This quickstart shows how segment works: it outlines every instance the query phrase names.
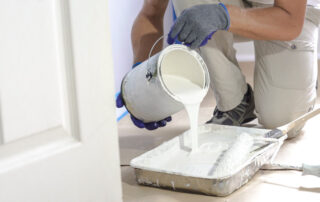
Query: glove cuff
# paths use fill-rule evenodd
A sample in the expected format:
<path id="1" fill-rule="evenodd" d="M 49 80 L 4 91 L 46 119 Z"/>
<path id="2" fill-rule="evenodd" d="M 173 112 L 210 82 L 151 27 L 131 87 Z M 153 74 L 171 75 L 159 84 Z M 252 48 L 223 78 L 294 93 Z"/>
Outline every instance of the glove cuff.
<path id="1" fill-rule="evenodd" d="M 137 66 L 141 64 L 143 62 L 139 62 L 135 63 L 132 67 L 133 70 L 136 66 Z"/>
<path id="2" fill-rule="evenodd" d="M 224 29 L 228 31 L 230 27 L 230 16 L 227 8 L 223 3 L 219 3 L 219 4 L 225 11 L 227 18 L 227 27 Z"/>

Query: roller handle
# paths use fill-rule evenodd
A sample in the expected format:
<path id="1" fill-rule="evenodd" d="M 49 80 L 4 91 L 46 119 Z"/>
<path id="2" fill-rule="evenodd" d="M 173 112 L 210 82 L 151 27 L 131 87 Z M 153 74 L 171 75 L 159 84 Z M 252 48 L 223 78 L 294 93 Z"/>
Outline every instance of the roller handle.
<path id="1" fill-rule="evenodd" d="M 311 111 L 303 115 L 291 122 L 278 128 L 283 134 L 286 134 L 291 130 L 298 125 L 305 123 L 305 122 L 319 114 L 320 114 L 320 108 L 317 109 L 312 111 Z"/>
<path id="2" fill-rule="evenodd" d="M 320 177 L 320 165 L 315 165 L 303 164 L 299 166 L 294 165 L 280 164 L 270 163 L 272 164 L 267 164 L 262 167 L 262 170 L 293 170 L 302 171 L 302 175 L 311 175 L 315 176 Z"/>
<path id="3" fill-rule="evenodd" d="M 303 115 L 291 122 L 290 122 L 287 124 L 279 127 L 266 133 L 264 136 L 266 138 L 274 138 L 278 139 L 286 134 L 296 126 L 300 124 L 304 123 L 308 120 L 312 118 L 320 113 L 320 108 L 317 109 L 312 111 L 311 111 Z"/>

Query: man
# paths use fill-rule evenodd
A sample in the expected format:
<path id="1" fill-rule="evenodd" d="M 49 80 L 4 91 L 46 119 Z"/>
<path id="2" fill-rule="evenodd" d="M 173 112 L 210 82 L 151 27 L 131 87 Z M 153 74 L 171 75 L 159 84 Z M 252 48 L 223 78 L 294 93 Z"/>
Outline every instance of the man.
<path id="1" fill-rule="evenodd" d="M 248 1 L 242 0 L 173 0 L 174 7 L 179 17 L 168 35 L 168 42 L 172 43 L 177 39 L 184 42 L 192 48 L 201 48 L 202 55 L 207 64 L 210 73 L 211 83 L 217 102 L 212 118 L 207 122 L 228 125 L 240 125 L 255 119 L 257 114 L 259 122 L 266 128 L 274 128 L 287 123 L 312 109 L 316 98 L 317 58 L 318 19 L 319 13 L 317 7 L 320 3 L 318 0 L 252 0 Z M 145 0 L 143 7 L 136 19 L 132 29 L 132 42 L 134 53 L 134 62 L 140 62 L 145 60 L 152 45 L 163 33 L 163 17 L 169 0 Z M 233 46 L 234 40 L 239 36 L 254 40 L 256 59 L 254 81 L 254 92 L 246 82 L 237 62 Z M 154 129 L 160 126 L 164 126 L 171 119 L 146 124 L 132 117 L 135 124 L 148 129 Z M 303 126 L 299 126 L 289 134 L 290 138 L 296 136 Z M 156 51 L 160 51 L 162 47 L 158 46 Z"/>

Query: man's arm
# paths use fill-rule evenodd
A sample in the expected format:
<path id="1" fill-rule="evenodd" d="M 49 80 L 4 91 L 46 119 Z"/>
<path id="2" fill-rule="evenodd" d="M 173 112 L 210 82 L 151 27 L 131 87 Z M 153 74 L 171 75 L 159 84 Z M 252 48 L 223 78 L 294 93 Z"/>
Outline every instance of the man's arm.
<path id="1" fill-rule="evenodd" d="M 227 5 L 230 17 L 230 27 L 229 31 L 248 38 L 260 40 L 278 40 L 289 41 L 294 39 L 299 36 L 303 26 L 305 16 L 306 8 L 306 0 L 275 0 L 274 6 L 269 8 L 263 8 L 243 9 L 235 6 Z"/>
<path id="2" fill-rule="evenodd" d="M 147 59 L 150 50 L 155 41 L 163 35 L 163 17 L 168 4 L 168 0 L 145 0 L 143 7 L 135 20 L 132 28 L 131 37 L 133 49 L 134 59 L 134 63 L 143 61 Z M 153 54 L 159 52 L 162 48 L 162 43 L 161 42 L 154 48 Z"/>

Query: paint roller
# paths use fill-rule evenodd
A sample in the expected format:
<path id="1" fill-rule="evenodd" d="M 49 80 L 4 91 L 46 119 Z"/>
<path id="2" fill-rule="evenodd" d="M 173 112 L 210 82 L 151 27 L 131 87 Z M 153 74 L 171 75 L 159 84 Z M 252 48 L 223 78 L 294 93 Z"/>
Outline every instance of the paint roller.
<path id="1" fill-rule="evenodd" d="M 252 150 L 253 146 L 255 140 L 261 140 L 267 142 L 257 149 L 253 150 L 255 151 L 264 147 L 270 144 L 270 142 L 279 142 L 278 148 L 274 154 L 273 158 L 271 159 L 271 163 L 277 154 L 283 142 L 287 137 L 287 133 L 297 126 L 304 124 L 308 120 L 312 118 L 320 113 L 320 108 L 319 108 L 301 116 L 295 120 L 287 124 L 270 131 L 265 134 L 263 138 L 254 138 L 248 134 L 243 133 L 239 135 L 232 145 L 226 150 L 222 152 L 220 156 L 209 173 L 209 175 L 217 177 L 226 175 L 231 173 L 235 169 L 236 169 L 245 162 L 246 159 Z M 272 164 L 267 165 L 264 169 L 271 169 L 273 170 L 282 168 L 283 169 L 288 169 L 302 171 L 304 175 L 314 175 L 320 177 L 320 165 L 311 165 L 303 164 L 300 166 L 294 166 L 279 164 Z"/>
<path id="2" fill-rule="evenodd" d="M 253 147 L 254 147 L 254 143 L 263 141 L 264 142 L 277 142 L 281 147 L 281 139 L 280 141 L 276 139 L 272 138 L 256 137 L 252 137 L 250 134 L 246 133 L 240 133 L 242 134 L 238 135 L 234 142 L 224 151 L 222 151 L 220 155 L 210 171 L 209 170 L 209 175 L 214 177 L 219 178 L 223 176 L 230 175 L 234 171 L 237 169 L 247 161 L 248 157 L 252 151 Z"/>
<path id="3" fill-rule="evenodd" d="M 218 178 L 222 176 L 225 176 L 230 174 L 237 168 L 243 164 L 246 160 L 248 155 L 249 155 L 254 143 L 253 139 L 249 134 L 245 133 L 241 133 L 231 145 L 228 149 L 222 152 L 215 163 L 212 168 L 207 175 L 212 176 Z"/>

